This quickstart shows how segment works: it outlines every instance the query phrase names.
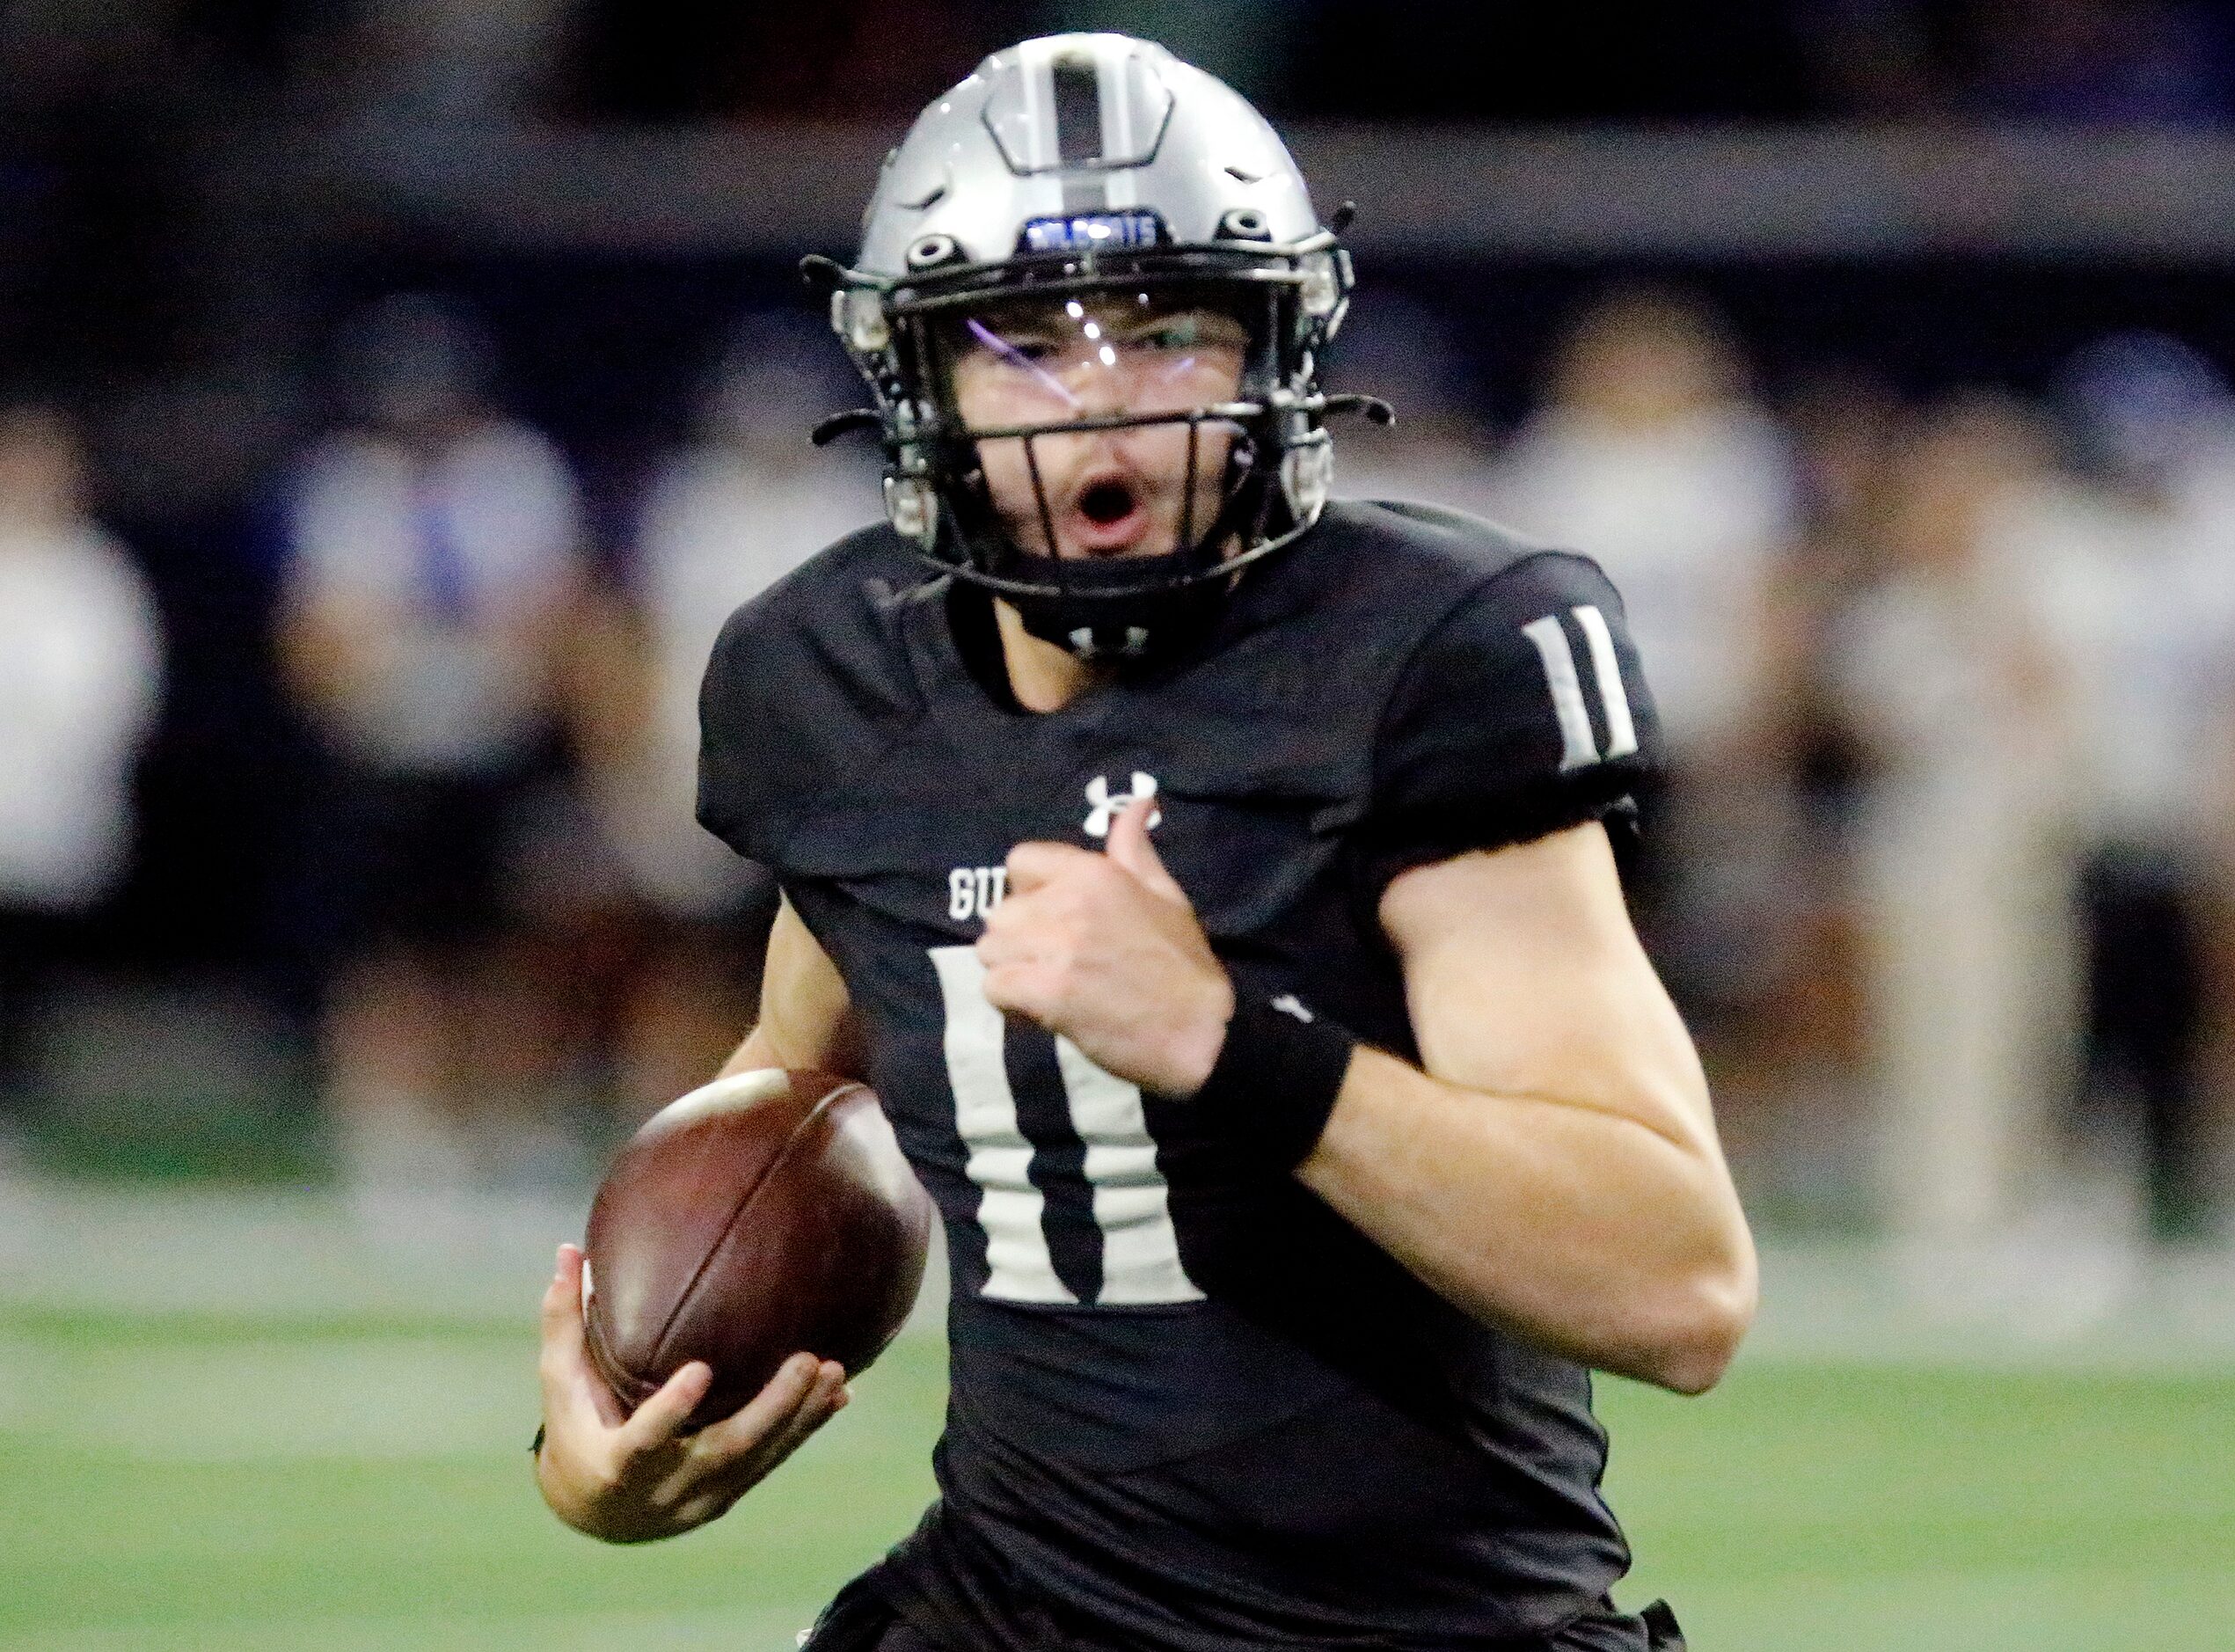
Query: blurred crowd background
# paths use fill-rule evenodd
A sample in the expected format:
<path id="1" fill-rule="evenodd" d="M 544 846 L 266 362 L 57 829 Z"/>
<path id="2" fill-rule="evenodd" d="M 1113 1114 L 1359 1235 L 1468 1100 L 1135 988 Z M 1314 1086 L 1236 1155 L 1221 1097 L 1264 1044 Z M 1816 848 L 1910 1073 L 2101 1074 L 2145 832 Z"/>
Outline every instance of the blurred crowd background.
<path id="1" fill-rule="evenodd" d="M 1363 4 L 1353 0 L 860 0 L 816 8 L 551 0 L 17 0 L 0 30 L 0 1159 L 75 1173 L 203 1173 L 442 1193 L 580 1187 L 620 1129 L 706 1076 L 749 1023 L 771 889 L 690 822 L 697 676 L 729 608 L 878 508 L 873 454 L 808 448 L 807 427 L 860 396 L 792 272 L 802 252 L 844 254 L 878 157 L 923 102 L 1011 39 L 1077 26 L 1143 33 L 1233 82 L 1289 130 L 1326 208 L 1355 196 L 1361 283 L 1333 376 L 1398 405 L 1396 429 L 1340 434 L 1337 492 L 1450 502 L 1600 557 L 1626 596 L 1675 759 L 1633 891 L 1647 938 L 1701 1038 L 1744 1189 L 1767 1224 L 1960 1239 L 2038 1230 L 2226 1245 L 2235 1181 L 2235 29 L 2221 7 L 2156 0 L 1751 0 L 1720 6 Z"/>

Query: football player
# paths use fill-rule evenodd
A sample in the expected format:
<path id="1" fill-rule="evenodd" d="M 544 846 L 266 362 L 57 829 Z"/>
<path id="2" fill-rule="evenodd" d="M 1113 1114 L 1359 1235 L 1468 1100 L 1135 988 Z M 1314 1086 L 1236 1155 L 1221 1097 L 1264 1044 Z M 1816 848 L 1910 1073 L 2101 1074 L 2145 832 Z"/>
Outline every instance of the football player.
<path id="1" fill-rule="evenodd" d="M 1589 1407 L 1593 1367 L 1696 1393 L 1721 1374 L 1754 1309 L 1756 1267 L 1691 1045 L 1628 924 L 1612 847 L 1651 769 L 1656 725 L 1617 595 L 1593 564 L 1459 515 L 1398 503 L 1333 503 L 1319 366 L 1348 300 L 1349 265 L 1275 133 L 1238 95 L 1154 47 L 1114 35 L 1066 35 L 1002 51 L 925 112 L 881 175 L 857 267 L 830 274 L 836 325 L 876 392 L 889 523 L 844 538 L 729 620 L 704 683 L 701 819 L 782 883 L 760 1021 L 730 1065 L 834 1069 L 872 1081 L 946 1224 L 953 1266 L 951 1410 L 936 1461 L 942 1495 L 916 1531 L 834 1603 L 808 1642 L 820 1652 L 1011 1652 L 1054 1648 L 1640 1648 L 1681 1644 L 1664 1608 L 1632 1618 L 1608 1599 L 1629 1557 L 1598 1488 L 1606 1443 Z M 564 1520 L 615 1540 L 662 1535 L 714 1518 L 844 1401 L 843 1371 L 801 1355 L 742 1413 L 693 1436 L 678 1431 L 709 1375 L 691 1365 L 624 1422 L 582 1356 L 579 1254 L 566 1249 L 546 1300 L 544 1496 Z"/>

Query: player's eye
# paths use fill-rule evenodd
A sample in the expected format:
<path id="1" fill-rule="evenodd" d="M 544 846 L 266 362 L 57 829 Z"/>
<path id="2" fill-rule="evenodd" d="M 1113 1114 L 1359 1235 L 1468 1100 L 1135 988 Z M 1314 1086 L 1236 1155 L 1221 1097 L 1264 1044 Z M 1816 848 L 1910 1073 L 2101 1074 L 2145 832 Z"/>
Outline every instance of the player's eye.
<path id="1" fill-rule="evenodd" d="M 1127 341 L 1132 347 L 1158 351 L 1177 351 L 1196 347 L 1201 342 L 1204 330 L 1198 318 L 1191 315 L 1168 317 L 1133 333 Z"/>
<path id="2" fill-rule="evenodd" d="M 1191 311 L 1158 318 L 1129 331 L 1124 342 L 1131 348 L 1158 353 L 1175 353 L 1221 347 L 1239 347 L 1244 341 L 1239 329 L 1231 319 L 1212 312 Z"/>
<path id="3" fill-rule="evenodd" d="M 966 324 L 971 347 L 993 360 L 1017 367 L 1031 367 L 1045 362 L 1060 352 L 1060 344 L 1049 336 L 1026 332 L 997 331 L 972 318 Z"/>

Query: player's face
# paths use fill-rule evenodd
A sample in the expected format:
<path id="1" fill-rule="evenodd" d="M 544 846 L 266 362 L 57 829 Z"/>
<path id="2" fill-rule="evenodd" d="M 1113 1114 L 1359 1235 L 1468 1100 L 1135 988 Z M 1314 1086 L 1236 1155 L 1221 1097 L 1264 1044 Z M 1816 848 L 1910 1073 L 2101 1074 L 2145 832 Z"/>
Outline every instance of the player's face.
<path id="1" fill-rule="evenodd" d="M 954 408 L 970 429 L 1055 425 L 1106 417 L 1180 413 L 1238 399 L 1249 340 L 1245 325 L 1228 312 L 1189 297 L 1150 292 L 1110 292 L 990 307 L 953 322 L 948 336 L 949 389 Z M 1199 539 L 1219 509 L 1233 427 L 1205 420 L 1197 429 L 1191 462 L 1189 426 L 1179 421 L 1120 429 L 1034 436 L 986 439 L 976 443 L 992 501 L 1012 543 L 1036 553 L 1075 557 L 1161 553 L 1179 549 L 1183 533 Z"/>

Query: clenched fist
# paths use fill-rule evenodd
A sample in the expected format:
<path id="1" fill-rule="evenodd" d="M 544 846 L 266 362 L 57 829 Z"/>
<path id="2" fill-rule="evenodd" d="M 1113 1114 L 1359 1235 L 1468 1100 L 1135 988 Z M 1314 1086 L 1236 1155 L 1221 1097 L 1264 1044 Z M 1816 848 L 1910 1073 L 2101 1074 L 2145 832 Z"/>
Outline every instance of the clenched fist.
<path id="1" fill-rule="evenodd" d="M 1231 981 L 1212 950 L 1186 895 L 1162 864 L 1147 834 L 1156 805 L 1144 796 L 1135 800 L 1112 825 L 1106 854 L 1054 842 L 1020 844 L 1008 856 L 1006 895 L 990 915 L 975 950 L 986 968 L 984 990 L 990 1003 L 1067 1038 L 1099 1067 L 1153 1093 L 1185 1098 L 1201 1088 L 1216 1061 L 1235 1004 Z"/>

